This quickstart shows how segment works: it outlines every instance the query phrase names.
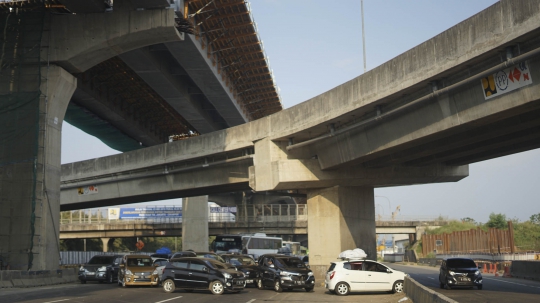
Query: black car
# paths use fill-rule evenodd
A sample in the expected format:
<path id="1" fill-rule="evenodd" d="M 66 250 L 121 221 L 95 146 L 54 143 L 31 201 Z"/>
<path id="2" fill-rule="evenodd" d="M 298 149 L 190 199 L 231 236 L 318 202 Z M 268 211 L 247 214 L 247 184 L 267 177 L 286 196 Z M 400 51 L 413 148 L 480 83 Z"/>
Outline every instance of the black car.
<path id="1" fill-rule="evenodd" d="M 221 256 L 225 261 L 227 263 L 235 267 L 244 273 L 246 277 L 246 285 L 250 285 L 257 286 L 258 267 L 256 263 L 253 258 L 249 255 L 233 254 L 222 254 Z"/>
<path id="2" fill-rule="evenodd" d="M 177 287 L 190 292 L 194 290 L 210 290 L 214 295 L 219 295 L 226 291 L 239 292 L 245 288 L 245 278 L 243 273 L 227 266 L 228 265 L 210 258 L 186 257 L 185 258 L 171 259 L 164 269 L 162 277 L 163 290 L 167 293 L 173 293 Z"/>
<path id="3" fill-rule="evenodd" d="M 87 263 L 83 265 L 79 268 L 78 277 L 81 283 L 84 284 L 88 281 L 98 281 L 101 283 L 105 282 L 112 283 L 117 280 L 120 261 L 121 261 L 122 257 L 121 255 L 96 255 L 90 259 Z"/>
<path id="4" fill-rule="evenodd" d="M 303 261 L 296 257 L 277 254 L 267 254 L 259 257 L 258 266 L 258 273 L 257 284 L 259 289 L 263 289 L 266 287 L 272 287 L 277 292 L 282 292 L 283 289 L 290 290 L 297 288 L 303 288 L 308 292 L 312 291 L 315 285 L 315 278 L 311 270 L 305 265 Z"/>
<path id="5" fill-rule="evenodd" d="M 476 286 L 480 291 L 483 285 L 483 281 L 481 273 L 476 264 L 472 259 L 466 258 L 449 258 L 442 261 L 439 277 L 440 287 L 450 289 L 454 287 L 472 287 Z"/>

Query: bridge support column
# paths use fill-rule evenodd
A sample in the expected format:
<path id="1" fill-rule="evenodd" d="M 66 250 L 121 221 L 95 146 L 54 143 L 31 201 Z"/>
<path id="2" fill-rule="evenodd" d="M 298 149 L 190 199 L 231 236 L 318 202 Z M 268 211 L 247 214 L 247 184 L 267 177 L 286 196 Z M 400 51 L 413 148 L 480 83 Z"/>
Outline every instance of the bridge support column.
<path id="1" fill-rule="evenodd" d="M 103 247 L 103 252 L 108 252 L 109 246 L 109 242 L 111 238 L 101 238 L 102 243 Z"/>
<path id="2" fill-rule="evenodd" d="M 374 204 L 374 191 L 372 187 L 358 187 L 336 186 L 334 187 L 308 191 L 308 245 L 310 253 L 310 266 L 314 273 L 318 285 L 324 285 L 324 278 L 330 262 L 336 260 L 340 252 L 350 249 L 359 248 L 363 249 L 370 259 L 376 259 L 375 209 Z"/>
<path id="3" fill-rule="evenodd" d="M 76 87 L 76 79 L 62 68 L 55 66 L 43 68 L 28 66 L 15 72 L 21 80 L 14 83 L 0 83 L 0 171 L 0 255 L 7 259 L 12 270 L 57 270 L 59 265 L 59 237 L 61 154 L 61 129 L 67 106 Z"/>
<path id="4" fill-rule="evenodd" d="M 208 196 L 201 196 L 197 197 L 193 197 L 183 198 L 182 207 L 182 249 L 184 250 L 191 249 L 195 251 L 208 251 L 209 247 L 208 239 L 209 235 L 208 228 Z"/>

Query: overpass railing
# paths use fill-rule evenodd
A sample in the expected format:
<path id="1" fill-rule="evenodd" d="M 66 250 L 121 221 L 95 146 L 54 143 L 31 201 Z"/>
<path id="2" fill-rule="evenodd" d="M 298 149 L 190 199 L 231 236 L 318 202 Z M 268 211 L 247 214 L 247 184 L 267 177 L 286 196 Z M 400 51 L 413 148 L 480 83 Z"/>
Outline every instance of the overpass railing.
<path id="1" fill-rule="evenodd" d="M 307 205 L 294 205 L 267 204 L 263 205 L 240 205 L 236 207 L 231 207 L 223 208 L 223 212 L 214 212 L 209 208 L 209 222 L 278 222 L 307 221 Z M 108 209 L 84 209 L 86 210 L 67 211 L 61 213 L 60 224 L 99 224 L 101 223 L 116 224 L 142 223 L 146 224 L 181 223 L 182 219 L 181 215 L 176 217 L 171 217 L 157 216 L 153 217 L 127 218 L 112 219 L 108 215 Z M 154 206 L 157 208 L 167 209 L 167 206 Z"/>

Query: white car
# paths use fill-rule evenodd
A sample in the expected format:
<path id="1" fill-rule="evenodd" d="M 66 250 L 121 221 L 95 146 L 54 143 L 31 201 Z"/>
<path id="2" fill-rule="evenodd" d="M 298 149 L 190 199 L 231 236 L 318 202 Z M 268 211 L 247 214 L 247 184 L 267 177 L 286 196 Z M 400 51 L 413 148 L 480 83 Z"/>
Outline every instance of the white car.
<path id="1" fill-rule="evenodd" d="M 332 293 L 343 296 L 347 295 L 351 292 L 357 292 L 388 291 L 398 293 L 403 291 L 404 281 L 406 274 L 403 272 L 394 270 L 378 262 L 369 260 L 360 260 L 347 260 L 332 262 L 327 272 L 325 279 L 325 287 Z"/>

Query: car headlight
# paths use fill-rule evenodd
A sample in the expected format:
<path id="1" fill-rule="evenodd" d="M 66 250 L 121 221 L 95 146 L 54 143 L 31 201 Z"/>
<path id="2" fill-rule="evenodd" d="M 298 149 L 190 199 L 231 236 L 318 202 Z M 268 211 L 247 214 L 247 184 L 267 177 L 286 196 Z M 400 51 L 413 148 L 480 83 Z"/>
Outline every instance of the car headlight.
<path id="1" fill-rule="evenodd" d="M 308 276 L 313 276 L 313 273 L 312 272 L 308 272 Z"/>
<path id="2" fill-rule="evenodd" d="M 132 275 L 132 273 L 129 269 L 125 271 L 125 275 Z"/>
<path id="3" fill-rule="evenodd" d="M 232 277 L 231 275 L 227 273 L 223 273 L 224 278 L 229 279 L 233 278 Z"/>
<path id="4" fill-rule="evenodd" d="M 291 275 L 291 273 L 286 271 L 281 271 L 280 274 L 282 276 L 287 276 Z"/>
<path id="5" fill-rule="evenodd" d="M 250 271 L 246 271 L 245 274 L 248 275 L 250 274 Z"/>
<path id="6" fill-rule="evenodd" d="M 155 269 L 153 272 L 153 275 L 157 275 L 158 273 L 157 269 L 156 271 Z"/>
<path id="7" fill-rule="evenodd" d="M 453 276 L 456 274 L 452 271 L 449 271 L 448 273 Z"/>
<path id="8" fill-rule="evenodd" d="M 479 275 L 480 273 L 481 272 L 477 270 L 475 273 L 475 275 Z"/>
<path id="9" fill-rule="evenodd" d="M 97 271 L 99 272 L 102 272 L 107 270 L 106 266 L 103 266 L 99 268 L 98 269 Z"/>
<path id="10" fill-rule="evenodd" d="M 85 271 L 86 269 L 85 270 L 84 266 L 81 266 L 79 269 L 79 271 Z"/>

